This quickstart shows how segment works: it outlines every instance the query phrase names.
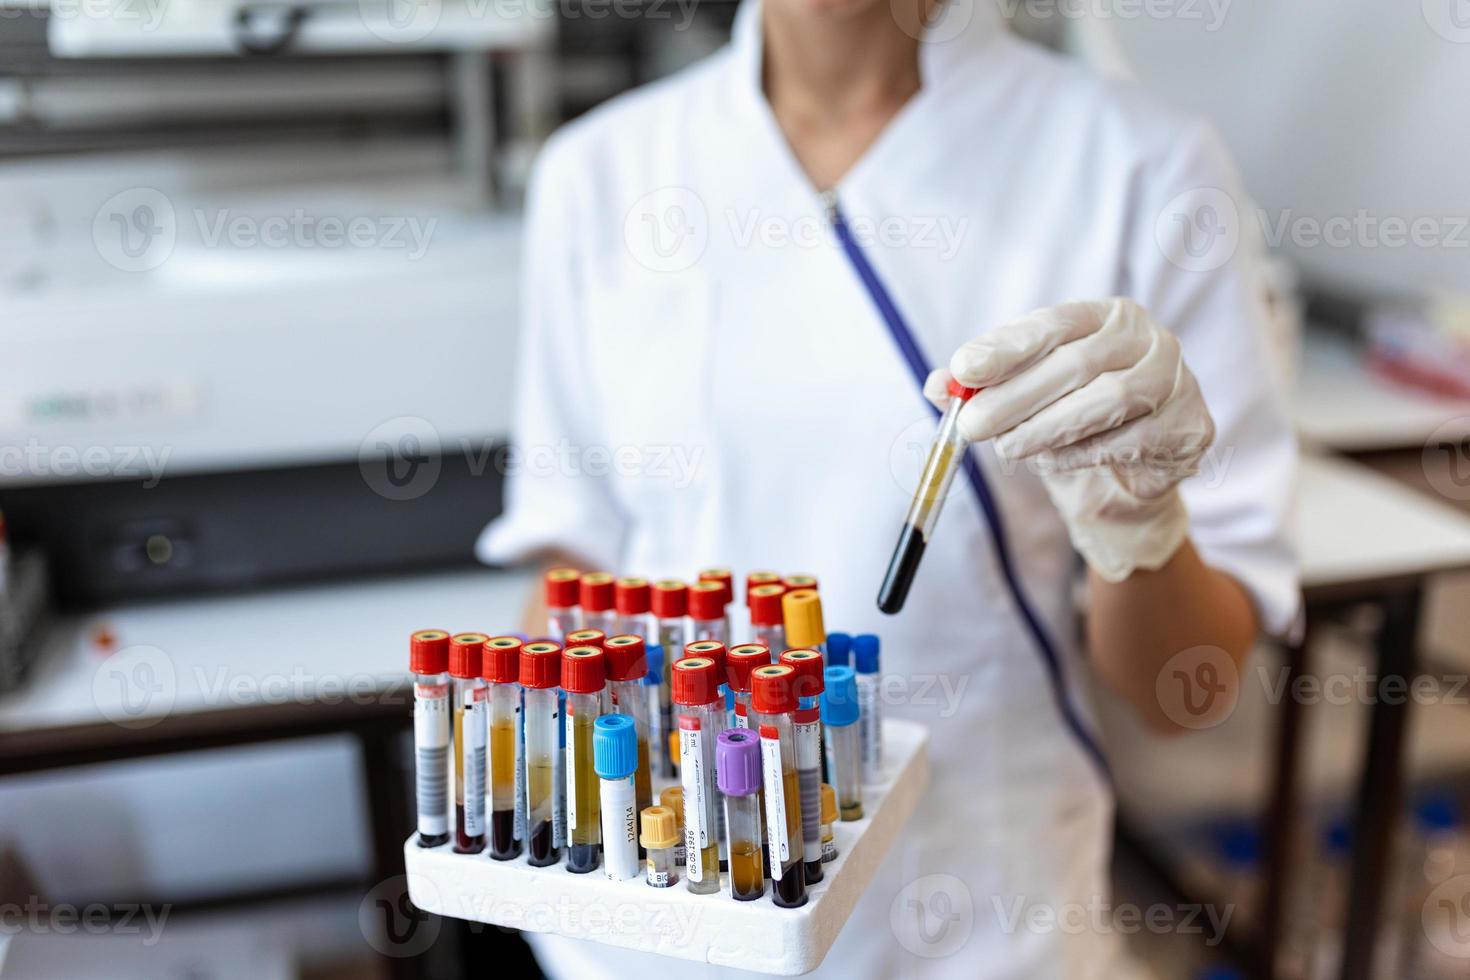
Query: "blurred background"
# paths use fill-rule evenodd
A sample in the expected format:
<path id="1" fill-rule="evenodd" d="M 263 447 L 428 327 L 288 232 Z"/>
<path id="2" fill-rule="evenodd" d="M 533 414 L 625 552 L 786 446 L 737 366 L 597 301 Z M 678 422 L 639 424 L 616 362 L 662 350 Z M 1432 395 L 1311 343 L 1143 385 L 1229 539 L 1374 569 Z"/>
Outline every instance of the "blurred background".
<path id="1" fill-rule="evenodd" d="M 0 977 L 293 977 L 450 975 L 488 953 L 513 969 L 535 969 L 513 933 L 414 916 L 403 898 L 401 845 L 410 828 L 402 634 L 422 624 L 503 631 L 516 621 L 528 573 L 474 565 L 473 539 L 499 508 L 517 322 L 520 202 L 536 147 L 557 126 L 623 90 L 678 69 L 725 43 L 736 3 L 712 0 L 0 0 L 0 678 Z M 1116 901 L 1233 908 L 1229 929 L 1116 926 L 1157 976 L 1442 977 L 1470 975 L 1470 576 L 1470 116 L 1470 9 L 1463 0 L 1234 3 L 1229 0 L 1018 0 L 1004 4 L 1012 29 L 1209 117 L 1225 135 L 1256 201 L 1253 213 L 1195 215 L 1200 234 L 1233 221 L 1268 252 L 1278 354 L 1289 367 L 1305 458 L 1298 515 L 1308 616 L 1301 643 L 1262 646 L 1237 692 L 1188 739 L 1157 742 L 1099 694 L 1120 789 Z"/>

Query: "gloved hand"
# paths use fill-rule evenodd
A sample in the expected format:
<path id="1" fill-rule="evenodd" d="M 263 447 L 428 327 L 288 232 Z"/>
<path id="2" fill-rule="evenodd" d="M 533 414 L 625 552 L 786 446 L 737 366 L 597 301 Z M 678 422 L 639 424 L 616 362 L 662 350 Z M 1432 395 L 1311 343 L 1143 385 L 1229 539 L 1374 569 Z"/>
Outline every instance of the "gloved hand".
<path id="1" fill-rule="evenodd" d="M 1176 486 L 1195 473 L 1216 429 L 1194 377 L 1182 360 L 1179 342 L 1129 299 L 1069 303 L 1036 311 L 965 344 L 952 356 L 949 368 L 931 372 L 924 394 L 941 409 L 949 401 L 946 387 L 951 376 L 967 387 L 982 388 L 960 411 L 958 429 L 971 441 L 991 440 L 1002 461 L 1026 460 L 1040 474 L 1052 500 L 1066 522 L 1073 544 L 1097 573 L 1110 582 L 1122 581 L 1136 569 L 1157 569 L 1167 562 L 1188 535 L 1188 516 Z"/>

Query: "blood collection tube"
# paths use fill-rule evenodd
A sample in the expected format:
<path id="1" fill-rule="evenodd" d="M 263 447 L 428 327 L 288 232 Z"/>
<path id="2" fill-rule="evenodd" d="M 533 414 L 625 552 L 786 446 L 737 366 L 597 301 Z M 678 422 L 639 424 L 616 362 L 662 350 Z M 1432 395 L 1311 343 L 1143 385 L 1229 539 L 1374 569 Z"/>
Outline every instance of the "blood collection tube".
<path id="1" fill-rule="evenodd" d="M 448 675 L 449 634 L 442 630 L 419 630 L 410 636 L 410 669 L 414 677 L 414 724 L 416 775 L 416 805 L 420 847 L 433 847 L 446 843 L 449 838 L 448 799 L 449 765 L 448 755 L 451 736 L 450 684 Z"/>
<path id="2" fill-rule="evenodd" d="M 544 583 L 547 612 L 547 634 L 559 643 L 564 642 L 566 634 L 581 627 L 579 603 L 580 573 L 577 569 L 564 567 L 547 570 Z"/>
<path id="3" fill-rule="evenodd" d="M 788 589 L 782 597 L 782 608 L 787 649 L 811 649 L 823 654 L 825 666 L 825 647 L 826 637 L 821 600 L 818 592 L 813 588 L 791 589 L 788 585 Z"/>
<path id="4" fill-rule="evenodd" d="M 663 672 L 660 684 L 660 705 L 663 718 L 663 730 L 673 736 L 671 689 L 671 665 L 680 657 L 687 641 L 687 614 L 688 588 L 683 582 L 665 578 L 654 583 L 651 589 L 651 608 L 656 621 L 658 643 L 664 650 Z M 674 778 L 676 774 L 677 753 L 670 751 L 664 754 L 665 767 L 661 772 L 662 778 Z"/>
<path id="5" fill-rule="evenodd" d="M 737 900 L 750 902 L 764 895 L 764 876 L 761 850 L 762 834 L 759 810 L 762 770 L 758 734 L 744 729 L 729 729 L 719 734 L 717 742 L 717 771 L 718 787 L 724 797 L 728 843 L 731 895 Z"/>
<path id="6" fill-rule="evenodd" d="M 781 582 L 788 591 L 807 590 L 819 590 L 818 579 L 813 575 L 801 573 L 784 575 Z"/>
<path id="7" fill-rule="evenodd" d="M 854 662 L 860 715 L 859 720 L 862 766 L 862 781 L 866 783 L 878 783 L 882 781 L 882 717 L 880 665 L 880 644 L 878 636 L 871 634 L 861 634 L 853 639 Z"/>
<path id="8" fill-rule="evenodd" d="M 657 642 L 657 633 L 651 618 L 651 586 L 647 579 L 636 577 L 624 577 L 616 580 L 614 587 L 614 604 L 616 613 L 615 630 L 616 634 L 629 634 L 641 636 L 649 643 Z"/>
<path id="9" fill-rule="evenodd" d="M 519 855 L 521 848 L 516 833 L 518 802 L 518 732 L 521 710 L 520 690 L 518 686 L 520 653 L 523 643 L 515 637 L 499 636 L 487 640 L 483 646 L 481 673 L 488 685 L 489 731 L 488 809 L 490 814 L 490 855 L 497 860 L 507 860 Z"/>
<path id="10" fill-rule="evenodd" d="M 835 860 L 838 854 L 835 842 L 834 825 L 838 818 L 838 810 L 836 792 L 831 784 L 823 783 L 821 787 L 821 823 L 822 845 L 821 859 L 824 864 Z"/>
<path id="11" fill-rule="evenodd" d="M 579 597 L 584 628 L 600 629 L 606 636 L 614 632 L 616 619 L 614 576 L 605 572 L 591 572 L 582 574 L 579 585 Z"/>
<path id="12" fill-rule="evenodd" d="M 638 812 L 652 804 L 652 791 L 647 701 L 644 685 L 646 674 L 646 645 L 642 636 L 628 634 L 608 638 L 604 645 L 605 668 L 612 705 L 612 713 L 629 718 L 634 725 L 635 745 L 637 755 L 635 776 L 636 804 Z"/>
<path id="13" fill-rule="evenodd" d="M 798 700 L 793 729 L 803 822 L 803 848 L 806 861 L 805 868 L 807 885 L 822 881 L 820 821 L 820 788 L 822 781 L 823 756 L 820 699 L 825 687 L 821 654 L 813 649 L 788 650 L 781 655 L 780 662 L 792 667 L 795 672 L 793 687 Z"/>
<path id="14" fill-rule="evenodd" d="M 825 669 L 825 690 L 821 699 L 821 713 L 828 752 L 828 769 L 836 792 L 842 821 L 859 820 L 863 815 L 861 794 L 860 705 L 854 670 L 847 666 L 830 666 Z"/>
<path id="15" fill-rule="evenodd" d="M 487 687 L 480 675 L 483 655 L 483 646 L 488 637 L 480 633 L 461 633 L 451 637 L 448 663 L 453 689 L 455 764 L 456 853 L 479 853 L 486 844 L 485 805 L 486 742 L 488 732 L 486 719 Z"/>
<path id="16" fill-rule="evenodd" d="M 522 647 L 520 662 L 520 683 L 524 691 L 524 708 L 526 771 L 526 797 L 529 864 L 539 868 L 559 862 L 562 834 L 559 828 L 563 810 L 558 743 L 560 727 L 559 700 L 561 649 L 557 643 L 533 642 Z"/>
<path id="17" fill-rule="evenodd" d="M 731 722 L 733 702 L 729 701 L 726 666 L 727 656 L 725 645 L 713 640 L 702 640 L 685 645 L 685 656 L 711 659 L 715 665 L 714 675 L 718 680 L 718 694 L 720 717 L 715 733 L 728 727 L 732 727 Z M 715 806 L 715 819 L 721 871 L 725 870 L 728 857 L 725 833 L 725 816 L 723 806 Z M 714 754 L 713 745 L 715 734 L 709 736 L 711 758 Z"/>
<path id="18" fill-rule="evenodd" d="M 601 716 L 595 720 L 593 739 L 593 763 L 600 785 L 601 832 L 605 875 L 610 880 L 625 880 L 639 875 L 638 810 L 634 776 L 638 769 L 638 743 L 634 719 L 628 715 L 614 714 Z"/>
<path id="19" fill-rule="evenodd" d="M 756 586 L 749 594 L 749 613 L 754 641 L 778 652 L 786 649 L 786 639 L 782 599 L 786 591 L 784 585 L 775 583 Z"/>
<path id="20" fill-rule="evenodd" d="M 663 709 L 664 692 L 662 681 L 664 654 L 662 645 L 654 643 L 645 646 L 646 673 L 642 681 L 648 734 L 650 775 L 671 771 L 672 763 L 666 758 L 668 753 L 666 720 Z"/>
<path id="21" fill-rule="evenodd" d="M 827 666 L 842 665 L 851 666 L 851 653 L 852 639 L 849 634 L 841 632 L 834 632 L 827 635 L 826 662 Z"/>
<path id="22" fill-rule="evenodd" d="M 640 842 L 646 853 L 646 880 L 648 885 L 658 888 L 667 888 L 678 882 L 678 877 L 676 848 L 683 836 L 679 833 L 674 810 L 663 804 L 642 810 Z"/>
<path id="23" fill-rule="evenodd" d="M 735 699 L 735 713 L 734 728 L 749 728 L 748 714 L 751 696 L 750 673 L 757 667 L 772 663 L 770 648 L 757 642 L 734 647 L 728 652 L 726 664 L 727 678 Z"/>
<path id="24" fill-rule="evenodd" d="M 727 584 L 716 580 L 703 580 L 695 583 L 688 589 L 688 607 L 694 641 L 711 640 L 728 646 L 730 642 L 730 629 L 726 609 Z"/>
<path id="25" fill-rule="evenodd" d="M 773 885 L 772 902 L 779 907 L 795 908 L 805 904 L 807 900 L 803 863 L 802 819 L 792 720 L 798 703 L 793 690 L 795 670 L 787 664 L 774 664 L 756 668 L 752 673 L 752 703 L 754 725 L 760 737 L 767 840 Z"/>
<path id="26" fill-rule="evenodd" d="M 878 610 L 890 615 L 898 613 L 904 605 L 928 541 L 931 536 L 955 475 L 967 449 L 965 440 L 958 426 L 959 411 L 979 390 L 963 386 L 952 379 L 949 384 L 950 400 L 942 416 L 877 598 Z"/>
<path id="27" fill-rule="evenodd" d="M 697 894 L 713 894 L 719 892 L 719 828 L 715 749 L 717 735 L 723 728 L 723 707 L 719 696 L 720 682 L 716 661 L 703 655 L 679 660 L 671 669 L 680 741 L 680 766 L 683 797 L 688 891 Z"/>
<path id="28" fill-rule="evenodd" d="M 780 574 L 773 571 L 752 571 L 746 575 L 745 604 L 749 609 L 751 602 L 751 594 L 755 588 L 766 585 L 780 585 L 782 580 Z"/>
<path id="29" fill-rule="evenodd" d="M 593 740 L 596 719 L 601 715 L 602 696 L 605 685 L 605 663 L 603 650 L 592 646 L 575 646 L 562 651 L 561 686 L 566 693 L 565 726 L 567 824 L 569 837 L 568 870 L 574 873 L 589 873 L 598 867 L 600 835 L 600 789 L 594 765 Z"/>
<path id="30" fill-rule="evenodd" d="M 670 809 L 674 817 L 678 839 L 675 845 L 674 859 L 678 866 L 684 866 L 686 862 L 683 792 L 682 784 L 667 787 L 660 792 L 659 799 L 659 805 Z"/>

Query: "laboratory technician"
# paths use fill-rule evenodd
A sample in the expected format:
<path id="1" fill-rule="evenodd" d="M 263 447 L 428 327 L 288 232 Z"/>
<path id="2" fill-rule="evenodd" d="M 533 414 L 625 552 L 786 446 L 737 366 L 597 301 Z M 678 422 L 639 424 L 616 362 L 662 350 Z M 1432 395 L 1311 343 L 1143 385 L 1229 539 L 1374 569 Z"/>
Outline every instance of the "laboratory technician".
<path id="1" fill-rule="evenodd" d="M 1122 976 L 1117 937 L 1082 911 L 1107 904 L 1112 795 L 1083 688 L 1094 678 L 1159 729 L 1180 725 L 1155 682 L 1176 655 L 1201 646 L 1240 662 L 1257 630 L 1286 631 L 1297 612 L 1296 570 L 1286 531 L 1295 453 L 1264 332 L 1266 311 L 1253 240 L 1228 221 L 1249 208 L 1227 156 L 1210 127 L 1008 34 L 990 0 L 950 0 L 953 8 L 924 9 L 904 0 L 743 0 L 730 46 L 692 68 L 612 101 L 557 132 L 542 154 L 530 189 L 516 424 L 506 512 L 481 537 L 485 561 L 562 560 L 623 573 L 687 578 L 704 565 L 818 574 L 830 629 L 882 634 L 887 714 L 930 726 L 932 781 L 919 810 L 817 974 L 843 977 L 1110 978 Z M 874 604 L 928 439 L 950 375 L 981 391 L 961 415 L 981 479 L 958 478 L 903 613 L 885 618 Z M 555 977 L 705 975 L 705 968 L 597 945 L 532 936 L 542 966 Z M 1085 565 L 1085 628 L 1077 635 L 1073 585 Z"/>

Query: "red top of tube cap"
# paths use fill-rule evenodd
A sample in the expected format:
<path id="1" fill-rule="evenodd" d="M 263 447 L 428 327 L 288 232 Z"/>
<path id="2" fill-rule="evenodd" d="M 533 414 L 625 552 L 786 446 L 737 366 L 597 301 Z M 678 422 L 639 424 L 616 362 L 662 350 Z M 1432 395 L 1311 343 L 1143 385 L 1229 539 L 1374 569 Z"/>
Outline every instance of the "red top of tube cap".
<path id="1" fill-rule="evenodd" d="M 793 691 L 796 671 L 787 664 L 774 664 L 756 668 L 751 674 L 752 692 L 752 706 L 756 712 L 767 714 L 780 714 L 794 712 L 797 707 L 797 698 Z"/>
<path id="2" fill-rule="evenodd" d="M 636 577 L 624 577 L 616 580 L 614 601 L 616 612 L 621 616 L 631 616 L 647 614 L 651 608 L 651 587 L 647 579 Z"/>
<path id="3" fill-rule="evenodd" d="M 614 576 L 605 572 L 590 572 L 581 576 L 579 587 L 580 604 L 585 611 L 596 612 L 614 609 Z"/>
<path id="4" fill-rule="evenodd" d="M 577 569 L 566 567 L 549 569 L 545 575 L 545 601 L 548 608 L 569 608 L 578 605 L 579 587 L 581 574 Z"/>
<path id="5" fill-rule="evenodd" d="M 951 378 L 947 386 L 948 394 L 952 397 L 958 398 L 966 402 L 982 389 L 976 388 L 972 388 L 961 385 L 957 380 Z"/>
<path id="6" fill-rule="evenodd" d="M 724 617 L 728 584 L 713 580 L 704 580 L 695 583 L 688 589 L 688 610 L 691 617 L 697 620 L 716 620 Z"/>
<path id="7" fill-rule="evenodd" d="M 472 678 L 479 677 L 483 661 L 483 645 L 490 638 L 482 633 L 468 632 L 454 635 L 450 640 L 448 666 L 449 673 L 455 678 Z"/>
<path id="8" fill-rule="evenodd" d="M 750 674 L 757 667 L 768 665 L 772 662 L 770 650 L 764 644 L 743 644 L 729 650 L 726 661 L 727 681 L 732 690 L 748 693 L 751 689 Z"/>
<path id="9" fill-rule="evenodd" d="M 495 683 L 511 683 L 518 681 L 520 653 L 523 643 L 519 638 L 512 636 L 498 636 L 488 639 L 483 645 L 482 675 L 486 680 Z"/>
<path id="10" fill-rule="evenodd" d="M 410 671 L 415 674 L 430 675 L 442 673 L 447 670 L 449 649 L 449 634 L 443 630 L 430 629 L 414 632 L 410 638 Z"/>
<path id="11" fill-rule="evenodd" d="M 710 640 L 705 640 L 686 644 L 683 655 L 680 659 L 695 657 L 707 658 L 714 661 L 719 684 L 727 683 L 726 669 L 727 653 L 725 646 L 721 642 Z"/>
<path id="12" fill-rule="evenodd" d="M 603 645 L 607 681 L 621 681 L 642 680 L 647 673 L 646 646 L 643 637 L 630 634 L 609 637 Z"/>
<path id="13" fill-rule="evenodd" d="M 562 654 L 561 687 L 569 693 L 578 694 L 593 694 L 602 691 L 606 680 L 605 658 L 602 649 L 590 646 L 576 646 L 567 648 Z"/>
<path id="14" fill-rule="evenodd" d="M 539 689 L 555 688 L 560 684 L 561 648 L 559 644 L 548 641 L 537 641 L 523 646 L 521 650 L 519 676 L 520 683 L 524 688 Z"/>
<path id="15" fill-rule="evenodd" d="M 720 683 L 715 660 L 702 656 L 684 658 L 671 666 L 671 695 L 674 703 L 685 706 L 698 706 L 717 701 Z"/>
<path id="16" fill-rule="evenodd" d="M 602 630 L 594 629 L 583 629 L 570 632 L 565 635 L 565 641 L 568 649 L 575 646 L 591 646 L 602 650 L 605 640 L 605 635 Z"/>
<path id="17" fill-rule="evenodd" d="M 745 604 L 749 607 L 751 603 L 751 593 L 756 587 L 781 583 L 781 577 L 778 573 L 771 571 L 754 571 L 747 574 L 745 585 Z"/>
<path id="18" fill-rule="evenodd" d="M 782 597 L 787 590 L 785 586 L 779 583 L 756 586 L 748 595 L 751 625 L 770 626 L 783 625 Z"/>
<path id="19" fill-rule="evenodd" d="M 795 670 L 794 692 L 798 698 L 818 698 L 824 690 L 824 667 L 822 655 L 819 651 L 804 649 L 792 649 L 781 654 L 780 663 L 790 666 Z"/>
<path id="20" fill-rule="evenodd" d="M 680 618 L 686 615 L 688 610 L 688 586 L 680 580 L 664 579 L 654 583 L 651 588 L 651 608 L 656 617 L 664 619 Z"/>
<path id="21" fill-rule="evenodd" d="M 721 583 L 724 587 L 724 600 L 725 604 L 733 603 L 733 574 L 730 569 L 722 567 L 713 567 L 699 571 L 696 578 L 700 581 L 712 581 Z"/>

